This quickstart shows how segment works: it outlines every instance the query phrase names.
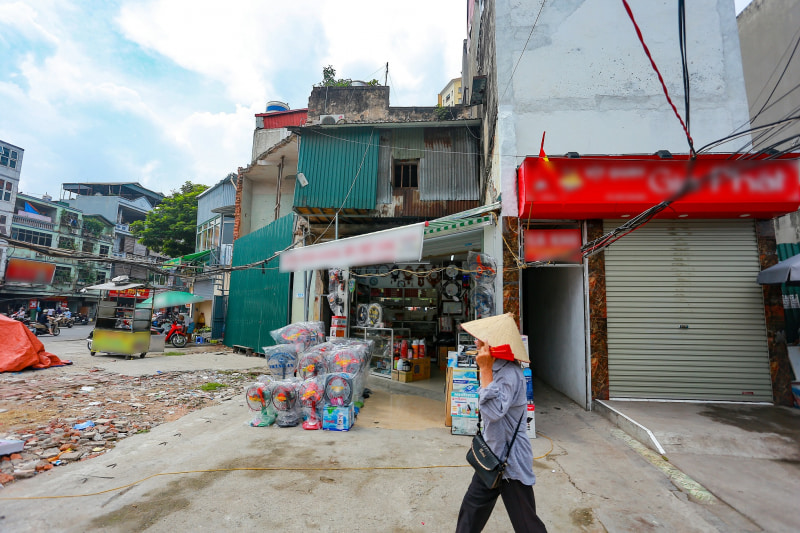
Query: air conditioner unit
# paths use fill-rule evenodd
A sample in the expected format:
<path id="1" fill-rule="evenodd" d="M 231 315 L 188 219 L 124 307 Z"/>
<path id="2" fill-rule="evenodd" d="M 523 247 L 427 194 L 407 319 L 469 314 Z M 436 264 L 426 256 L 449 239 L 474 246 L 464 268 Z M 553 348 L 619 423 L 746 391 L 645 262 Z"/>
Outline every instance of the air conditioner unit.
<path id="1" fill-rule="evenodd" d="M 320 125 L 333 125 L 339 123 L 345 119 L 344 114 L 331 114 L 327 115 L 320 115 Z"/>

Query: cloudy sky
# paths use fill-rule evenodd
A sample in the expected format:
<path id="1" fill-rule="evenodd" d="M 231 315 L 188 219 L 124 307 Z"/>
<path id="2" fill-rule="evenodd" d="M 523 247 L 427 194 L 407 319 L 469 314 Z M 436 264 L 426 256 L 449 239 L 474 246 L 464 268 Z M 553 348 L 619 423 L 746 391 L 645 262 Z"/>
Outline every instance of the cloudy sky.
<path id="1" fill-rule="evenodd" d="M 322 79 L 322 67 L 333 64 L 339 77 L 383 80 L 387 61 L 392 105 L 435 105 L 438 93 L 451 78 L 460 76 L 462 41 L 466 33 L 466 0 L 405 0 L 401 3 L 370 0 L 273 2 L 261 0 L 235 0 L 229 3 L 201 0 L 108 0 L 76 1 L 54 0 L 16 1 L 0 0 L 0 55 L 3 66 L 0 76 L 0 139 L 25 149 L 20 189 L 28 194 L 58 196 L 63 181 L 133 181 L 166 194 L 187 180 L 211 185 L 249 162 L 255 113 L 263 112 L 267 100 L 287 101 L 292 108 L 306 108 L 311 87 Z"/>
<path id="2" fill-rule="evenodd" d="M 76 181 L 134 181 L 166 195 L 187 180 L 211 185 L 249 162 L 255 113 L 263 112 L 267 100 L 287 101 L 293 109 L 306 107 L 312 85 L 322 80 L 322 67 L 333 64 L 339 77 L 383 80 L 385 63 L 389 62 L 390 105 L 435 105 L 437 93 L 453 78 L 460 76 L 462 42 L 466 32 L 466 0 L 405 0 L 397 3 L 378 0 L 296 0 L 281 3 L 263 0 L 234 0 L 228 3 L 206 0 L 0 0 L 0 102 L 0 139 L 25 149 L 20 190 L 29 194 L 59 196 L 61 183 Z M 738 13 L 750 0 L 735 0 Z"/>

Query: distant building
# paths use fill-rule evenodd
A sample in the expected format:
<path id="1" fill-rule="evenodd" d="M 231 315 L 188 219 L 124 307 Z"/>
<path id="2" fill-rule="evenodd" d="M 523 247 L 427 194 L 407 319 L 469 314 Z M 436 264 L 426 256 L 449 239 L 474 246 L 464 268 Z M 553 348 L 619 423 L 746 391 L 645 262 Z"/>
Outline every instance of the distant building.
<path id="1" fill-rule="evenodd" d="M 20 148 L 0 140 L 0 234 L 4 236 L 9 235 L 15 201 L 19 183 L 24 150 Z M 0 282 L 2 282 L 6 267 L 6 248 L 0 248 Z"/>
<path id="2" fill-rule="evenodd" d="M 462 78 L 455 78 L 450 80 L 443 90 L 438 94 L 438 104 L 443 107 L 451 107 L 457 105 L 462 105 Z"/>
<path id="3" fill-rule="evenodd" d="M 163 200 L 164 195 L 146 188 L 135 182 L 104 183 L 63 183 L 62 188 L 67 204 L 82 211 L 83 213 L 101 215 L 114 224 L 112 256 L 144 261 L 159 262 L 166 258 L 148 249 L 143 245 L 138 243 L 130 230 L 130 224 L 138 220 L 145 220 L 148 212 Z M 132 279 L 147 280 L 149 275 L 145 268 L 122 264 L 116 264 L 110 276 L 127 275 Z"/>
<path id="4" fill-rule="evenodd" d="M 100 216 L 85 216 L 80 210 L 46 196 L 41 198 L 19 193 L 16 198 L 10 233 L 11 238 L 40 247 L 42 252 L 15 246 L 13 256 L 9 258 L 6 279 L 0 291 L 0 312 L 23 307 L 32 311 L 60 306 L 69 308 L 74 312 L 92 313 L 96 298 L 81 292 L 83 287 L 109 278 L 110 267 L 107 263 L 81 260 L 49 254 L 46 250 L 79 251 L 107 256 L 111 247 L 113 224 Z"/>

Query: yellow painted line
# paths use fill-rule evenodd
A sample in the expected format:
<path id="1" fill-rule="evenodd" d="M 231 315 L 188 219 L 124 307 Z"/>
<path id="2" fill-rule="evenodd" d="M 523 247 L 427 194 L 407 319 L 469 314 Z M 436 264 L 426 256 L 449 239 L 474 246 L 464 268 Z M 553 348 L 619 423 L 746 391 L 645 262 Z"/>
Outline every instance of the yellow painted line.
<path id="1" fill-rule="evenodd" d="M 686 493 L 694 500 L 699 503 L 708 504 L 713 504 L 717 503 L 716 497 L 704 487 L 670 463 L 663 457 L 648 448 L 621 430 L 617 429 L 612 429 L 611 434 L 620 439 L 654 466 L 660 470 L 682 491 Z"/>

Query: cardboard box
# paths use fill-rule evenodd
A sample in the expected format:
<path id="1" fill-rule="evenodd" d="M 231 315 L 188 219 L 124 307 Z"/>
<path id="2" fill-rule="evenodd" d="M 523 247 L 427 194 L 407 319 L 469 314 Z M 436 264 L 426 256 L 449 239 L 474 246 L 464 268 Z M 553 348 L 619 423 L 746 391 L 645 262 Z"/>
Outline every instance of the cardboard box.
<path id="1" fill-rule="evenodd" d="M 322 426 L 323 430 L 338 431 L 349 431 L 354 422 L 355 415 L 352 403 L 350 406 L 323 406 Z"/>
<path id="2" fill-rule="evenodd" d="M 413 379 L 413 375 L 411 371 L 397 371 L 398 373 L 398 381 L 401 382 L 411 382 L 415 379 Z"/>
<path id="3" fill-rule="evenodd" d="M 473 417 L 477 418 L 478 414 L 479 397 L 479 393 L 473 393 L 455 392 L 455 391 L 451 393 L 451 407 L 450 411 L 453 418 L 457 416 L 468 417 Z"/>
<path id="4" fill-rule="evenodd" d="M 451 434 L 456 435 L 474 435 L 477 433 L 478 421 L 478 417 L 471 417 L 453 416 L 452 419 Z"/>
<path id="5" fill-rule="evenodd" d="M 479 388 L 478 372 L 476 368 L 452 368 L 452 374 L 453 392 L 460 392 L 477 393 Z"/>
<path id="6" fill-rule="evenodd" d="M 430 378 L 430 358 L 426 357 L 422 357 L 424 358 L 411 359 L 412 369 L 413 381 L 425 380 Z"/>
<path id="7" fill-rule="evenodd" d="M 391 372 L 391 379 L 395 381 L 398 381 L 399 379 L 398 370 L 394 369 Z"/>

